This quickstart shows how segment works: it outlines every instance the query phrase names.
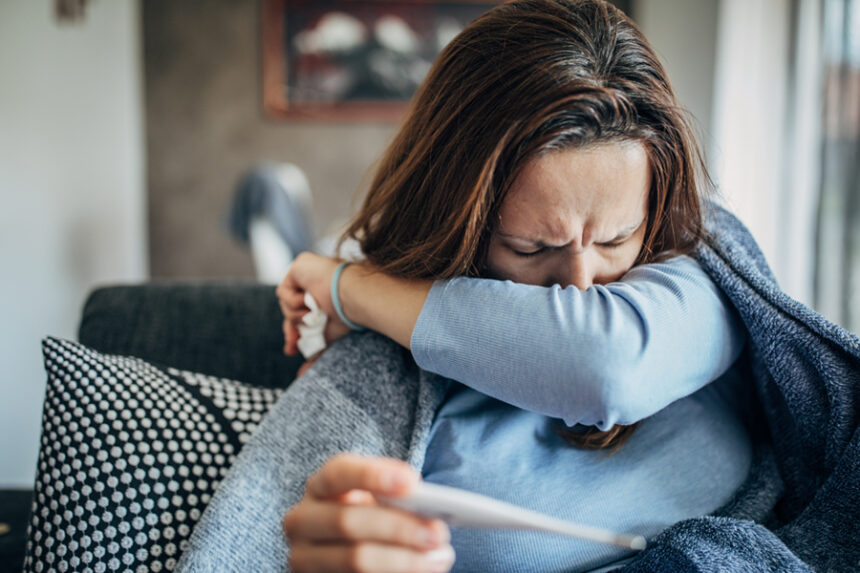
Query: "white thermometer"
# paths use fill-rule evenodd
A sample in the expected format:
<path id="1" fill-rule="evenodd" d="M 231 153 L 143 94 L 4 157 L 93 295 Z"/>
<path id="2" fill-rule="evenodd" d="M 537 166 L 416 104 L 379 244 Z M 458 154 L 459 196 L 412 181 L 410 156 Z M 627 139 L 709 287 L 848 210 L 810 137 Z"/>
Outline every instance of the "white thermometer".
<path id="1" fill-rule="evenodd" d="M 640 535 L 622 534 L 600 528 L 582 525 L 562 520 L 475 493 L 451 487 L 421 482 L 409 496 L 399 498 L 384 496 L 376 496 L 377 500 L 384 505 L 395 507 L 429 518 L 438 518 L 453 526 L 533 530 L 559 534 L 618 546 L 639 551 L 646 547 L 646 539 Z"/>

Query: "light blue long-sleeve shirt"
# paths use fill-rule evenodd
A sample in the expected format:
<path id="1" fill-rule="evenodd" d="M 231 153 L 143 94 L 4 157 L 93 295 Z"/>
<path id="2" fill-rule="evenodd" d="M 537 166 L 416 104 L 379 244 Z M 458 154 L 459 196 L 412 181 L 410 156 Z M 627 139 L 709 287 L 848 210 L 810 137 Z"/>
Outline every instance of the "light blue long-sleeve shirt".
<path id="1" fill-rule="evenodd" d="M 752 459 L 752 445 L 736 408 L 737 386 L 745 383 L 732 367 L 723 377 L 640 422 L 633 434 L 617 452 L 577 449 L 557 434 L 562 422 L 503 403 L 464 386 L 454 385 L 434 422 L 422 472 L 426 481 L 473 491 L 566 520 L 652 538 L 665 528 L 681 520 L 711 513 L 729 501 L 748 475 Z M 453 572 L 556 572 L 589 571 L 616 563 L 631 555 L 627 550 L 598 543 L 535 532 L 487 529 L 453 528 L 451 541 L 458 557 Z"/>
<path id="2" fill-rule="evenodd" d="M 727 501 L 747 476 L 753 451 L 736 406 L 737 387 L 744 383 L 730 367 L 742 350 L 746 335 L 731 306 L 693 258 L 679 257 L 666 262 L 636 267 L 618 282 L 585 290 L 537 287 L 491 280 L 465 279 L 437 282 L 432 288 L 412 336 L 412 352 L 420 367 L 464 383 L 452 387 L 434 422 L 422 472 L 427 481 L 467 489 L 569 520 L 652 537 L 676 521 L 712 512 Z M 456 528 L 451 539 L 458 556 L 454 571 L 585 571 L 621 563 L 630 553 L 614 547 L 531 532 Z M 601 426 L 644 420 L 624 446 L 615 454 L 574 448 L 557 434 L 559 421 Z"/>
<path id="3" fill-rule="evenodd" d="M 688 396 L 724 373 L 739 355 L 746 339 L 741 323 L 721 292 L 693 259 L 683 255 L 664 262 L 634 267 L 618 281 L 581 290 L 574 287 L 541 287 L 487 279 L 459 278 L 433 284 L 410 339 L 413 356 L 420 367 L 458 381 L 478 391 L 518 407 L 563 420 L 567 425 L 584 424 L 606 429 L 615 424 L 630 424 L 652 415 L 681 397 Z"/>

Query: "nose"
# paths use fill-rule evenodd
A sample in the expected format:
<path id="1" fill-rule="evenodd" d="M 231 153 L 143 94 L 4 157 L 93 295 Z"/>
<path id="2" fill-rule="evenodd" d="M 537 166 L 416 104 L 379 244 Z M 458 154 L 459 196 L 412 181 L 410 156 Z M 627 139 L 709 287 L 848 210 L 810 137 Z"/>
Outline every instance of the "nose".
<path id="1" fill-rule="evenodd" d="M 558 284 L 563 287 L 574 286 L 581 290 L 585 290 L 594 284 L 594 270 L 593 266 L 588 259 L 588 252 L 571 252 L 565 259 L 564 263 L 559 266 L 557 274 L 554 278 L 553 284 Z"/>

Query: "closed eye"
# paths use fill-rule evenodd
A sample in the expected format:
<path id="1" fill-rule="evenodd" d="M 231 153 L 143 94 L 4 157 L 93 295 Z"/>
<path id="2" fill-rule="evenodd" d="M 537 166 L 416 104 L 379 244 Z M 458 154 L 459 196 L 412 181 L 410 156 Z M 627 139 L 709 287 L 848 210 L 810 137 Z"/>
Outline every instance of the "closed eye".
<path id="1" fill-rule="evenodd" d="M 639 224 L 634 227 L 631 227 L 623 231 L 610 241 L 603 243 L 597 243 L 598 246 L 603 248 L 612 249 L 622 246 L 624 244 L 633 237 L 640 228 L 647 222 L 643 219 Z"/>
<path id="2" fill-rule="evenodd" d="M 525 258 L 534 257 L 548 252 L 562 249 L 563 247 L 544 246 L 534 251 L 522 251 L 511 248 L 512 252 L 519 257 Z M 598 247 L 609 249 L 614 249 L 622 246 L 628 241 L 630 237 L 626 237 L 622 239 L 604 243 L 597 243 Z"/>
<path id="3" fill-rule="evenodd" d="M 527 258 L 536 256 L 546 252 L 549 250 L 549 247 L 542 247 L 536 250 L 528 252 L 515 250 L 516 249 L 511 249 L 514 254 L 520 257 Z"/>
<path id="4" fill-rule="evenodd" d="M 599 247 L 611 249 L 616 248 L 621 246 L 631 239 L 634 233 L 632 233 L 626 236 L 617 238 L 611 241 L 603 243 L 596 243 Z"/>
<path id="5" fill-rule="evenodd" d="M 627 239 L 623 239 L 623 240 L 605 243 L 599 243 L 598 245 L 603 248 L 613 249 L 621 246 L 625 243 Z"/>

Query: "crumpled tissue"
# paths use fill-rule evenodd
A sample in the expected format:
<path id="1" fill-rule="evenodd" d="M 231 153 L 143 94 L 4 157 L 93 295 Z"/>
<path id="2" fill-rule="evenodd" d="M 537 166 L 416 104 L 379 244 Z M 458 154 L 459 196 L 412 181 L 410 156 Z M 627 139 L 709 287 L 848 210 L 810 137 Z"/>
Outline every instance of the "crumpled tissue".
<path id="1" fill-rule="evenodd" d="M 322 312 L 317 302 L 308 291 L 306 292 L 304 298 L 305 305 L 311 310 L 302 319 L 303 324 L 298 325 L 299 338 L 297 343 L 299 350 L 306 360 L 312 359 L 326 348 L 326 342 L 324 336 L 324 332 L 328 319 L 327 315 Z"/>

